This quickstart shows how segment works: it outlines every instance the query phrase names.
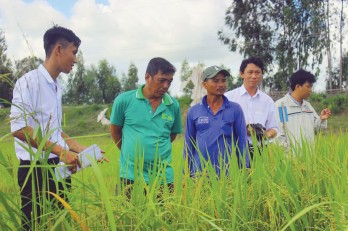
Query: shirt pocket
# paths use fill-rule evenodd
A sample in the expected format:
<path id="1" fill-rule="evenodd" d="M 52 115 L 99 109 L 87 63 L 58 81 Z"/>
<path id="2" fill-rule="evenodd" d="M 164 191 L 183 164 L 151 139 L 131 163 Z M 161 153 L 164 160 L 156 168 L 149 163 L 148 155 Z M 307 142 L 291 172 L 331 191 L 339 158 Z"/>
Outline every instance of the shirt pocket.
<path id="1" fill-rule="evenodd" d="M 174 122 L 172 121 L 164 121 L 163 126 L 163 136 L 167 137 L 168 136 L 172 133 L 171 132 Z"/>
<path id="2" fill-rule="evenodd" d="M 254 117 L 254 121 L 251 123 L 259 123 L 263 125 L 263 126 L 265 125 L 267 120 L 267 116 L 268 114 L 266 112 L 262 111 L 255 111 Z"/>
<path id="3" fill-rule="evenodd" d="M 196 125 L 197 133 L 204 134 L 209 130 L 210 124 L 208 123 L 197 123 L 196 121 Z"/>
<path id="4" fill-rule="evenodd" d="M 233 127 L 233 123 L 232 119 L 231 121 L 226 120 L 222 120 L 221 127 L 222 134 L 226 137 L 226 136 L 231 137 L 232 135 Z"/>

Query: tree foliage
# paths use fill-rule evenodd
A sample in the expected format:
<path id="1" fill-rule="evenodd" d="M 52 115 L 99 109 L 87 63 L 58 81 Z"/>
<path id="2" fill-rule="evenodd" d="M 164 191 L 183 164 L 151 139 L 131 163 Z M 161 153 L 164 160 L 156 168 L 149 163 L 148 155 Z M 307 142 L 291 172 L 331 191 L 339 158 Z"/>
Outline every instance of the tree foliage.
<path id="1" fill-rule="evenodd" d="M 183 89 L 182 90 L 184 94 L 184 96 L 189 96 L 189 98 L 192 94 L 192 91 L 195 85 L 194 84 L 190 78 L 191 78 L 193 71 L 193 69 L 189 64 L 186 58 L 184 60 L 181 66 L 180 76 L 180 80 L 184 83 Z"/>
<path id="2" fill-rule="evenodd" d="M 14 80 L 12 70 L 12 64 L 10 60 L 6 55 L 7 45 L 5 38 L 4 32 L 0 29 L 0 102 L 5 101 L 11 102 L 12 98 L 12 92 L 14 84 Z"/>
<path id="3" fill-rule="evenodd" d="M 93 85 L 88 85 L 88 82 L 85 81 L 86 72 L 86 68 L 85 68 L 83 55 L 82 51 L 79 51 L 77 55 L 76 71 L 69 74 L 68 77 L 67 91 L 64 97 L 64 102 L 67 102 L 77 104 L 88 103 L 89 100 L 90 90 Z"/>
<path id="4" fill-rule="evenodd" d="M 269 74 L 273 76 L 265 79 L 267 84 L 274 90 L 284 90 L 288 88 L 290 75 L 298 68 L 305 68 L 309 66 L 316 69 L 316 74 L 320 71 L 318 65 L 321 64 L 323 57 L 324 40 L 326 39 L 325 28 L 325 7 L 323 1 L 301 0 L 288 0 L 284 1 L 276 0 L 258 0 L 252 1 L 234 0 L 231 5 L 227 10 L 225 16 L 225 24 L 231 33 L 222 30 L 218 31 L 219 40 L 229 47 L 232 52 L 237 51 L 244 55 L 244 57 L 253 56 L 260 56 L 264 60 Z"/>
<path id="5" fill-rule="evenodd" d="M 121 92 L 121 85 L 116 75 L 116 69 L 105 60 L 106 59 L 100 61 L 97 68 L 93 65 L 89 68 L 85 68 L 82 52 L 79 51 L 77 59 L 76 70 L 74 73 L 69 74 L 68 78 L 67 89 L 64 95 L 64 103 L 82 104 L 99 103 L 109 104 L 114 100 L 115 96 Z"/>
<path id="6" fill-rule="evenodd" d="M 42 64 L 44 61 L 42 59 L 35 56 L 29 56 L 19 60 L 15 60 L 15 66 L 14 75 L 15 79 L 17 79 L 24 75 L 26 73 L 30 71 L 38 68 L 40 64 Z"/>
<path id="7" fill-rule="evenodd" d="M 342 68 L 340 69 L 339 67 L 335 67 L 332 74 L 331 85 L 332 89 L 345 89 L 343 88 L 347 87 L 348 69 L 348 52 L 347 52 L 343 55 L 342 60 Z M 340 83 L 340 70 L 342 73 L 342 86 Z M 326 88 L 329 89 L 330 89 L 330 83 L 328 80 Z"/>
<path id="8" fill-rule="evenodd" d="M 121 81 L 122 85 L 122 91 L 126 91 L 130 90 L 135 89 L 137 88 L 137 84 L 139 79 L 138 78 L 138 70 L 134 63 L 131 63 L 128 70 L 128 75 L 123 75 L 123 77 Z"/>
<path id="9" fill-rule="evenodd" d="M 118 95 L 121 91 L 121 84 L 116 75 L 116 69 L 111 65 L 110 65 L 106 59 L 99 61 L 98 69 L 96 71 L 97 82 L 99 87 L 101 91 L 102 101 L 104 103 L 112 103 L 116 95 Z"/>

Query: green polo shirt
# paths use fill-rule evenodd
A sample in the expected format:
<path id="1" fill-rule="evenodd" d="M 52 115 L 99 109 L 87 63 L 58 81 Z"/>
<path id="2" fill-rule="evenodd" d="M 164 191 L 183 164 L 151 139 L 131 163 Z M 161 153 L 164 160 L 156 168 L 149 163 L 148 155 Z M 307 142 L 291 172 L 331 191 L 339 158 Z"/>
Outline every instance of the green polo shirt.
<path id="1" fill-rule="evenodd" d="M 150 179 L 161 173 L 165 168 L 165 179 L 166 183 L 173 183 L 173 170 L 171 165 L 172 157 L 171 152 L 172 148 L 170 138 L 170 134 L 177 134 L 182 132 L 180 108 L 178 101 L 167 93 L 162 97 L 162 102 L 153 113 L 149 100 L 145 98 L 142 92 L 143 84 L 136 90 L 132 90 L 121 94 L 114 100 L 110 121 L 114 125 L 123 127 L 122 132 L 122 144 L 120 158 L 120 176 L 127 179 L 134 180 L 135 176 L 143 178 L 148 184 Z"/>

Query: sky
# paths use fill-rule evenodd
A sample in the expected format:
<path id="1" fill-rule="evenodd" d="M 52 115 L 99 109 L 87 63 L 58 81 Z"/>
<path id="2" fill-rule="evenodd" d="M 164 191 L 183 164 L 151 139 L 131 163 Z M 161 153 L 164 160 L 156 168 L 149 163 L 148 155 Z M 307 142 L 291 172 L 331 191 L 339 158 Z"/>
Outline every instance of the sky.
<path id="1" fill-rule="evenodd" d="M 227 46 L 222 44 L 218 39 L 217 31 L 224 27 L 224 20 L 225 12 L 231 2 L 227 0 L 75 0 L 0 0 L 0 27 L 5 33 L 5 38 L 8 46 L 7 55 L 13 60 L 18 60 L 31 55 L 44 59 L 44 52 L 42 38 L 44 32 L 55 24 L 71 29 L 83 40 L 80 49 L 83 54 L 84 61 L 86 66 L 97 65 L 100 60 L 105 59 L 117 69 L 117 76 L 121 77 L 122 73 L 127 73 L 131 61 L 138 67 L 139 82 L 144 84 L 145 69 L 150 59 L 154 57 L 163 57 L 175 65 L 177 69 L 170 91 L 173 95 L 180 95 L 180 83 L 179 79 L 181 64 L 186 58 L 192 67 L 200 63 L 204 63 L 206 67 L 213 65 L 223 65 L 231 69 L 232 75 L 237 76 L 242 57 L 240 54 L 230 52 Z M 325 85 L 325 77 L 318 82 L 317 86 Z"/>
<path id="2" fill-rule="evenodd" d="M 224 15 L 228 5 L 228 1 L 222 0 L 114 0 L 79 0 L 75 1 L 63 0 L 50 1 L 44 0 L 0 0 L 0 27 L 5 33 L 5 38 L 8 46 L 7 53 L 9 58 L 16 60 L 32 55 L 45 59 L 42 38 L 45 31 L 55 23 L 73 30 L 82 40 L 80 48 L 83 54 L 85 65 L 97 65 L 100 60 L 105 59 L 116 68 L 118 77 L 127 72 L 131 61 L 138 67 L 139 83 L 144 82 L 145 70 L 150 59 L 154 57 L 163 57 L 175 65 L 177 69 L 170 91 L 173 95 L 179 95 L 180 82 L 179 77 L 182 62 L 186 59 L 193 66 L 201 62 L 207 66 L 224 64 L 237 74 L 241 56 L 230 52 L 227 46 L 222 45 L 217 36 L 218 30 L 224 26 Z"/>

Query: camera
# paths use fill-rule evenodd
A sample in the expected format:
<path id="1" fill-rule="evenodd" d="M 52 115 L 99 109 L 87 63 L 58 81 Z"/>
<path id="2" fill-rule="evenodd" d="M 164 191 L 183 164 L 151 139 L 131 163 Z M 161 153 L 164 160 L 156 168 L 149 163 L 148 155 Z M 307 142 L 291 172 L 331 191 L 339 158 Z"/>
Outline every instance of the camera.
<path id="1" fill-rule="evenodd" d="M 252 129 L 252 134 L 249 135 L 252 135 L 254 133 L 256 137 L 256 138 L 258 141 L 262 141 L 262 139 L 264 136 L 266 130 L 265 127 L 264 127 L 259 123 L 255 123 L 257 124 L 248 124 L 247 126 L 247 130 L 249 134 L 250 128 Z"/>

